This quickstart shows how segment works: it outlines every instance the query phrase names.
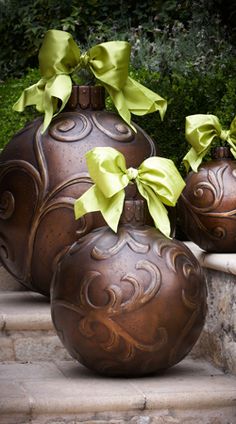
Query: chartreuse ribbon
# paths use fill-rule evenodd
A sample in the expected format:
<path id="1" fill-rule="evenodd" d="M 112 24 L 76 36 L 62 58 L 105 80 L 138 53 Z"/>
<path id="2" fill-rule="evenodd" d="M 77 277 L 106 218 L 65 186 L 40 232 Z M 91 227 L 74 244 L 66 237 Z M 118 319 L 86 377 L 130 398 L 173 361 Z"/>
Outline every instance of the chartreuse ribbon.
<path id="1" fill-rule="evenodd" d="M 193 171 L 197 172 L 198 168 L 201 163 L 203 158 L 208 152 L 214 139 L 219 138 L 224 141 L 228 142 L 231 147 L 230 149 L 235 159 L 236 157 L 236 115 L 234 118 L 230 126 L 230 130 L 223 130 L 220 123 L 218 118 L 214 115 L 197 114 L 186 117 L 185 135 L 187 140 L 192 146 L 189 152 L 184 157 L 183 161 L 187 170 L 191 167 Z"/>
<path id="2" fill-rule="evenodd" d="M 170 223 L 168 217 L 168 213 L 164 205 L 175 206 L 177 200 L 185 185 L 183 180 L 174 164 L 171 160 L 160 157 L 151 157 L 147 159 L 140 165 L 138 169 L 132 168 L 126 168 L 126 164 L 124 156 L 114 148 L 108 147 L 97 147 L 87 152 L 86 157 L 89 174 L 95 184 L 78 199 L 76 201 L 74 206 L 75 216 L 78 219 L 88 212 L 100 211 L 110 228 L 116 232 L 118 224 L 123 208 L 125 196 L 124 188 L 129 184 L 135 182 L 140 193 L 146 200 L 151 215 L 154 221 L 155 226 L 164 234 L 169 237 L 170 233 Z"/>
<path id="3" fill-rule="evenodd" d="M 107 42 L 93 46 L 86 54 L 81 54 L 80 50 L 70 34 L 64 31 L 56 30 L 49 30 L 46 34 L 39 52 L 39 63 L 41 78 L 37 83 L 24 90 L 18 101 L 14 104 L 13 109 L 21 113 L 27 105 L 36 105 L 37 110 L 45 114 L 43 128 L 43 132 L 46 130 L 52 119 L 57 114 L 64 108 L 70 96 L 72 88 L 72 83 L 70 75 L 82 68 L 88 68 L 92 73 L 100 84 L 104 86 L 111 98 L 120 116 L 131 126 L 131 113 L 138 115 L 142 115 L 153 112 L 158 110 L 162 119 L 163 119 L 167 106 L 166 100 L 128 76 L 128 70 L 130 55 L 130 43 L 123 41 L 115 41 Z M 58 100 L 62 101 L 58 111 Z"/>

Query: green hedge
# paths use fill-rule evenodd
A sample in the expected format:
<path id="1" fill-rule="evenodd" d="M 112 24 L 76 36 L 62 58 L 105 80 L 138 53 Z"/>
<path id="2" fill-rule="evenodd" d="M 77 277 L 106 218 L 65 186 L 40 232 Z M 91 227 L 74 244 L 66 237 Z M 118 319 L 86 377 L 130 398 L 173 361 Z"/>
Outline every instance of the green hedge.
<path id="1" fill-rule="evenodd" d="M 172 28 L 177 28 L 179 23 L 187 34 L 193 22 L 196 28 L 196 35 L 203 28 L 216 26 L 215 33 L 220 31 L 233 40 L 235 35 L 235 2 L 231 0 L 146 0 L 139 2 L 132 0 L 89 0 L 85 1 L 71 0 L 60 1 L 56 0 L 0 0 L 0 37 L 1 41 L 0 58 L 1 80 L 13 75 L 20 76 L 25 73 L 25 68 L 37 66 L 37 54 L 44 35 L 47 30 L 52 28 L 69 31 L 81 46 L 85 46 L 91 42 L 110 39 L 119 36 L 128 40 L 132 31 L 138 37 L 140 33 L 140 28 L 144 29 L 149 43 L 156 43 L 156 36 L 163 32 L 172 33 Z M 211 43 L 211 33 L 208 41 Z"/>
<path id="2" fill-rule="evenodd" d="M 134 117 L 134 120 L 145 129 L 156 142 L 160 149 L 163 156 L 171 158 L 184 174 L 184 170 L 181 164 L 182 159 L 189 147 L 185 139 L 185 117 L 189 115 L 200 113 L 210 113 L 218 116 L 223 126 L 228 128 L 236 113 L 236 80 L 234 76 L 225 75 L 223 71 L 216 73 L 203 76 L 194 70 L 187 78 L 180 74 L 175 74 L 171 76 L 163 76 L 145 71 L 136 71 L 132 74 L 145 85 L 160 94 L 167 99 L 168 103 L 167 112 L 162 123 L 156 113 L 142 117 Z"/>
<path id="3" fill-rule="evenodd" d="M 0 1 L 0 9 L 5 4 L 4 14 L 9 20 L 1 21 L 0 32 L 7 29 L 1 43 L 0 64 L 2 66 L 4 54 L 10 56 L 4 75 L 12 71 L 14 75 L 21 74 L 25 65 L 31 63 L 35 64 L 35 55 L 46 29 L 57 28 L 69 30 L 77 39 L 82 37 L 78 28 L 84 28 L 82 43 L 83 49 L 102 41 L 118 39 L 129 40 L 132 46 L 130 75 L 140 82 L 168 100 L 168 110 L 162 123 L 157 112 L 140 118 L 133 116 L 133 120 L 146 130 L 157 143 L 163 155 L 172 159 L 181 170 L 181 161 L 188 148 L 184 136 L 185 116 L 198 113 L 211 113 L 218 116 L 223 125 L 227 128 L 235 115 L 236 97 L 236 58 L 231 36 L 233 32 L 229 33 L 219 13 L 223 3 L 219 0 L 178 1 L 174 0 L 162 1 L 145 1 L 141 4 L 135 2 L 90 0 L 86 3 L 86 7 L 78 6 L 78 2 L 74 1 L 57 2 L 53 0 L 22 0 L 19 8 L 13 0 Z M 0 146 L 4 146 L 18 129 L 37 115 L 33 108 L 27 108 L 23 114 L 13 112 L 12 106 L 24 88 L 38 81 L 39 73 L 35 68 L 29 70 L 19 80 L 11 77 L 0 83 Z M 224 0 L 225 10 L 230 7 L 229 2 Z M 114 8 L 114 20 L 108 15 Z M 134 9 L 129 19 L 130 7 Z M 25 30 L 23 40 L 19 39 Z M 11 50 L 13 44 L 15 49 Z"/>
<path id="4" fill-rule="evenodd" d="M 217 115 L 223 124 L 227 128 L 235 115 L 236 95 L 236 81 L 233 75 L 230 77 L 230 67 L 228 66 L 226 71 L 221 69 L 213 74 L 203 75 L 194 70 L 186 77 L 180 74 L 174 74 L 170 76 L 163 76 L 156 72 L 151 72 L 145 69 L 131 69 L 130 76 L 134 78 L 143 84 L 167 99 L 168 103 L 167 112 L 163 121 L 161 122 L 158 112 L 141 117 L 133 116 L 133 120 L 139 124 L 156 142 L 164 156 L 171 158 L 179 168 L 181 161 L 188 148 L 184 135 L 185 119 L 187 115 L 198 113 L 211 113 Z M 30 70 L 28 74 L 23 78 L 19 80 L 10 80 L 6 83 L 0 85 L 0 113 L 1 117 L 0 136 L 1 146 L 5 145 L 16 131 L 20 129 L 26 122 L 33 119 L 37 114 L 34 108 L 27 108 L 25 113 L 19 113 L 12 111 L 12 106 L 19 96 L 23 88 L 28 86 L 37 80 L 39 75 L 37 70 Z M 111 107 L 110 101 L 107 107 Z"/>
<path id="5" fill-rule="evenodd" d="M 27 121 L 31 121 L 35 117 L 38 115 L 33 107 L 27 107 L 24 113 L 19 113 L 15 112 L 12 108 L 14 103 L 16 102 L 24 88 L 26 88 L 36 82 L 39 78 L 39 73 L 38 68 L 34 70 L 29 70 L 27 74 L 20 79 L 9 79 L 5 82 L 0 82 L 0 149 L 11 139 L 15 132 L 19 130 L 25 125 Z"/>

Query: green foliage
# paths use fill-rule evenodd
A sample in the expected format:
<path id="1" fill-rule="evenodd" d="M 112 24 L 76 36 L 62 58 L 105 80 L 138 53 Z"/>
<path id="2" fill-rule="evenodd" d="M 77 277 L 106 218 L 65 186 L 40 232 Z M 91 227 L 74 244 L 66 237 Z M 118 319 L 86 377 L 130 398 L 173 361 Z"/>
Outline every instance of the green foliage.
<path id="1" fill-rule="evenodd" d="M 187 79 L 184 75 L 175 73 L 170 76 L 162 76 L 158 73 L 150 72 L 146 70 L 135 70 L 130 73 L 137 80 L 146 86 L 157 92 L 168 100 L 168 107 L 163 123 L 156 113 L 142 117 L 133 117 L 133 120 L 139 124 L 156 142 L 160 149 L 162 155 L 173 160 L 184 176 L 185 172 L 181 163 L 184 156 L 190 148 L 185 139 L 185 117 L 189 115 L 201 113 L 205 114 L 208 113 L 217 115 L 223 125 L 227 130 L 235 115 L 236 95 L 236 81 L 233 76 L 229 77 L 230 71 L 228 67 L 226 74 L 220 69 L 216 72 L 203 75 L 194 69 Z M 232 68 L 236 65 L 232 63 Z"/>
<path id="2" fill-rule="evenodd" d="M 0 115 L 1 119 L 0 132 L 0 149 L 10 140 L 13 135 L 25 125 L 27 121 L 31 121 L 38 115 L 33 107 L 28 107 L 24 113 L 18 113 L 13 111 L 12 108 L 13 105 L 20 96 L 23 89 L 31 85 L 39 79 L 39 70 L 29 70 L 27 75 L 18 80 L 16 79 L 10 79 L 4 83 L 0 83 Z"/>
<path id="3" fill-rule="evenodd" d="M 0 57 L 1 79 L 13 74 L 16 76 L 22 75 L 27 67 L 33 67 L 37 66 L 37 57 L 39 48 L 42 42 L 43 37 L 48 29 L 55 29 L 64 30 L 70 32 L 73 36 L 81 45 L 85 44 L 90 32 L 96 33 L 103 24 L 108 27 L 112 27 L 114 21 L 119 21 L 118 28 L 127 30 L 132 25 L 136 26 L 141 19 L 147 20 L 148 16 L 152 16 L 160 1 L 147 1 L 141 4 L 132 1 L 128 2 L 121 0 L 110 0 L 109 2 L 102 0 L 88 0 L 84 3 L 77 0 L 65 0 L 61 3 L 56 0 L 21 0 L 20 2 L 16 0 L 0 0 L 0 32 L 1 44 Z"/>
<path id="4" fill-rule="evenodd" d="M 222 20 L 224 7 L 230 6 L 227 0 L 209 1 L 205 0 L 191 1 L 164 0 L 137 2 L 88 0 L 85 7 L 84 2 L 72 1 L 57 2 L 53 0 L 22 0 L 18 6 L 15 0 L 0 1 L 0 9 L 5 17 L 0 22 L 0 32 L 3 47 L 0 52 L 0 64 L 2 71 L 2 78 L 7 75 L 20 75 L 27 64 L 36 66 L 36 55 L 43 36 L 47 29 L 52 28 L 63 29 L 71 32 L 84 49 L 103 41 L 118 39 L 130 41 L 132 48 L 130 74 L 135 79 L 167 99 L 168 107 L 163 123 L 157 113 L 133 118 L 157 143 L 163 155 L 172 159 L 181 170 L 181 161 L 188 149 L 184 136 L 185 116 L 198 113 L 211 113 L 217 116 L 227 129 L 235 114 L 236 96 L 236 64 L 235 53 L 227 31 Z M 1 119 L 0 142 L 3 146 L 18 129 L 22 127 L 26 121 L 34 118 L 37 114 L 33 108 L 28 108 L 21 114 L 12 111 L 12 106 L 24 88 L 40 79 L 37 70 L 30 70 L 27 75 L 17 80 L 10 78 L 0 84 L 0 115 Z M 112 107 L 109 101 L 107 106 Z"/>
<path id="5" fill-rule="evenodd" d="M 58 29 L 70 32 L 82 48 L 98 42 L 116 38 L 130 40 L 133 46 L 133 56 L 138 66 L 142 66 L 148 51 L 152 69 L 157 70 L 156 66 L 160 66 L 162 71 L 167 68 L 163 60 L 167 60 L 167 54 L 163 53 L 162 45 L 170 38 L 167 48 L 168 54 L 178 56 L 185 58 L 185 50 L 181 51 L 181 46 L 186 47 L 191 55 L 193 51 L 191 47 L 192 38 L 188 40 L 189 27 L 196 28 L 196 36 L 199 41 L 195 56 L 202 60 L 201 55 L 201 35 L 212 44 L 212 34 L 208 34 L 207 28 L 213 29 L 213 39 L 216 34 L 215 26 L 224 33 L 227 25 L 227 36 L 234 34 L 235 13 L 230 0 L 180 0 L 146 0 L 142 2 L 119 0 L 89 0 L 85 1 L 71 0 L 61 1 L 53 0 L 0 0 L 0 37 L 1 41 L 0 58 L 1 80 L 11 76 L 21 76 L 28 67 L 34 67 L 38 65 L 37 54 L 47 29 Z M 205 33 L 199 32 L 203 26 Z M 182 30 L 183 43 L 180 36 Z M 177 37 L 179 41 L 176 45 Z"/>

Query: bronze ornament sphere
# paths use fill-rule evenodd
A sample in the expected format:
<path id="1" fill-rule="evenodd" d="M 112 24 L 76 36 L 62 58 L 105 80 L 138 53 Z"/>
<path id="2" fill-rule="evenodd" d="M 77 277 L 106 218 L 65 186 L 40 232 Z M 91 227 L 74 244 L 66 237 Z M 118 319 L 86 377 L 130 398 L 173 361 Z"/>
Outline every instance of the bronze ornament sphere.
<path id="1" fill-rule="evenodd" d="M 188 354 L 197 340 L 203 327 L 206 311 L 206 293 L 205 278 L 197 260 L 183 243 L 167 238 L 154 228 L 143 224 L 143 219 L 140 213 L 140 201 L 125 201 L 125 218 L 119 226 L 117 234 L 105 226 L 92 231 L 73 244 L 58 264 L 51 288 L 51 307 L 53 323 L 62 342 L 72 356 L 87 367 L 101 374 L 112 376 L 139 376 L 161 371 L 176 364 Z"/>
<path id="2" fill-rule="evenodd" d="M 208 252 L 225 253 L 236 253 L 236 162 L 233 158 L 228 147 L 218 147 L 213 149 L 212 154 L 213 160 L 201 164 L 198 173 L 190 172 L 186 179 L 186 186 L 181 195 L 178 202 L 178 213 L 181 226 L 186 236 L 204 250 Z"/>
<path id="3" fill-rule="evenodd" d="M 134 124 L 137 130 L 136 134 L 117 114 L 104 110 L 104 87 L 74 86 L 71 97 L 65 110 L 54 118 L 45 134 L 41 134 L 42 124 L 42 118 L 37 119 L 15 135 L 2 152 L 0 156 L 0 259 L 4 267 L 20 282 L 28 288 L 49 296 L 52 276 L 58 259 L 72 243 L 93 229 L 105 224 L 100 213 L 89 214 L 76 222 L 73 209 L 75 199 L 81 196 L 92 184 L 88 174 L 85 158 L 85 152 L 96 146 L 111 146 L 122 152 L 125 156 L 128 167 L 138 167 L 143 160 L 156 154 L 156 149 L 153 141 L 141 128 Z M 128 197 L 136 197 L 137 193 L 128 188 L 126 192 Z"/>

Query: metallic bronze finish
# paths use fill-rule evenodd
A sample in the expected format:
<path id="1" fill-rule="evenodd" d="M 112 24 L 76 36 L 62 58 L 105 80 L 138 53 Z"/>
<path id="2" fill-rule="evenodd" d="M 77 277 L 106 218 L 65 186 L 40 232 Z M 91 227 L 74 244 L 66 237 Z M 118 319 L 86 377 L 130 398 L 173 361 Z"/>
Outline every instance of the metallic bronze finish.
<path id="1" fill-rule="evenodd" d="M 133 224 L 120 224 L 117 235 L 107 227 L 94 230 L 82 238 L 72 246 L 58 264 L 52 285 L 51 298 L 52 318 L 59 337 L 72 356 L 87 367 L 99 373 L 114 376 L 139 376 L 156 372 L 172 366 L 182 360 L 189 352 L 199 337 L 204 322 L 206 310 L 206 294 L 205 279 L 197 260 L 185 245 L 178 241 L 168 239 L 153 227 L 142 225 L 145 220 L 140 202 L 136 200 L 126 203 L 122 221 Z"/>
<path id="2" fill-rule="evenodd" d="M 54 267 L 58 259 L 72 243 L 93 229 L 105 224 L 100 213 L 89 214 L 77 221 L 74 218 L 73 206 L 75 199 L 85 192 L 92 184 L 87 171 L 85 156 L 86 152 L 96 146 L 110 146 L 115 148 L 125 155 L 128 167 L 138 167 L 143 160 L 156 154 L 156 149 L 154 143 L 146 133 L 136 125 L 137 133 L 133 131 L 117 114 L 100 109 L 104 104 L 104 91 L 102 87 L 74 87 L 71 98 L 68 103 L 67 108 L 51 122 L 49 129 L 42 135 L 42 118 L 38 119 L 28 125 L 21 131 L 17 133 L 1 153 L 0 162 L 0 259 L 4 267 L 25 286 L 49 296 L 51 279 L 53 274 Z M 126 190 L 127 198 L 137 197 L 137 191 L 130 186 Z"/>
<path id="3" fill-rule="evenodd" d="M 218 147 L 213 150 L 212 155 L 214 159 L 201 165 L 198 173 L 191 172 L 187 177 L 186 182 L 186 186 L 180 197 L 178 204 L 178 208 L 180 223 L 184 232 L 188 237 L 191 240 L 206 251 L 211 252 L 225 253 L 229 252 L 236 253 L 236 162 L 233 158 L 228 147 Z"/>

